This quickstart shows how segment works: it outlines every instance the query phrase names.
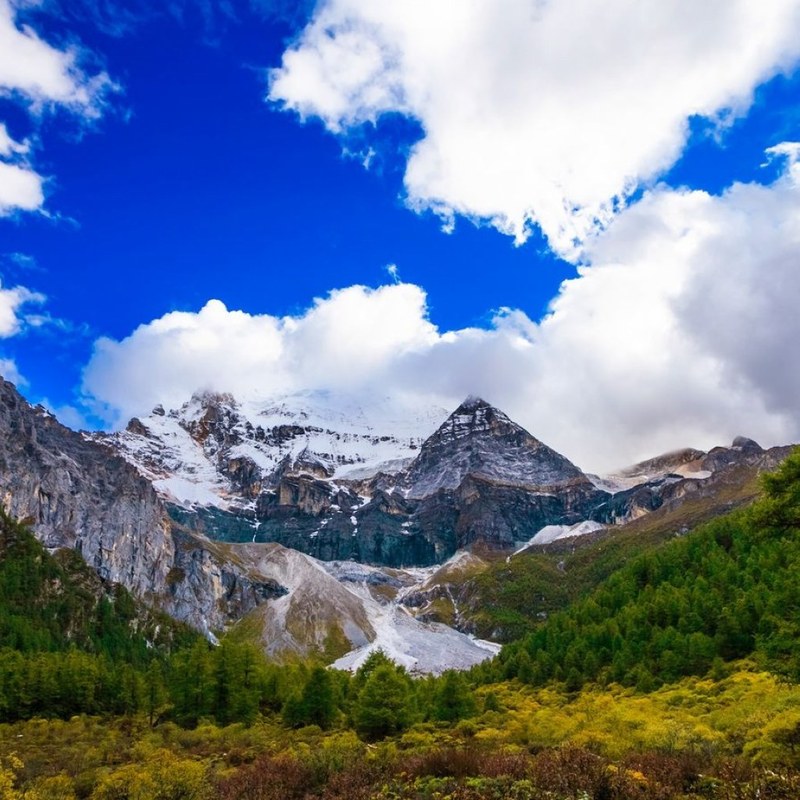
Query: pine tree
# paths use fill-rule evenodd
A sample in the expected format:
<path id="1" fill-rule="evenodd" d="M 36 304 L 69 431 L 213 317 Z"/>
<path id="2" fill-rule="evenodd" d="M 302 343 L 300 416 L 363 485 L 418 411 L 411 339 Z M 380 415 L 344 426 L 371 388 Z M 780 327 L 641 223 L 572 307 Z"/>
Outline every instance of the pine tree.
<path id="1" fill-rule="evenodd" d="M 382 664 L 374 669 L 366 680 L 354 705 L 352 714 L 354 725 L 358 734 L 367 739 L 379 739 L 403 730 L 410 724 L 412 716 L 411 712 L 409 679 L 404 672 L 390 664 Z"/>
<path id="2" fill-rule="evenodd" d="M 474 715 L 476 711 L 476 704 L 471 692 L 464 679 L 462 674 L 453 670 L 449 670 L 444 673 L 438 681 L 433 701 L 432 714 L 433 719 L 444 722 L 455 722 Z"/>
<path id="3" fill-rule="evenodd" d="M 163 671 L 161 664 L 154 660 L 149 666 L 145 675 L 145 689 L 144 708 L 147 715 L 150 727 L 153 727 L 158 716 L 163 710 L 168 697 L 166 689 Z"/>
<path id="4" fill-rule="evenodd" d="M 312 670 L 304 687 L 301 698 L 302 712 L 307 724 L 315 724 L 324 729 L 328 729 L 336 718 L 337 710 L 334 699 L 334 689 L 329 671 L 321 666 L 316 666 Z"/>

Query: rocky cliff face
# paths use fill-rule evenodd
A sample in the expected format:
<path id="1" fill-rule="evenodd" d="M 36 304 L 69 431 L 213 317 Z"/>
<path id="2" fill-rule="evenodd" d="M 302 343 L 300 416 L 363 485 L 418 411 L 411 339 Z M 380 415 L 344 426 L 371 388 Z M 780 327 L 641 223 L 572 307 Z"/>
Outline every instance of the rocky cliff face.
<path id="1" fill-rule="evenodd" d="M 161 606 L 173 616 L 210 635 L 223 630 L 266 602 L 284 596 L 289 590 L 269 576 L 253 570 L 243 563 L 234 547 L 226 547 L 173 525 L 172 530 L 175 552 L 173 565 L 167 575 L 167 592 L 157 599 Z"/>
<path id="2" fill-rule="evenodd" d="M 42 407 L 31 407 L 9 382 L 0 379 L 0 497 L 7 513 L 30 524 L 38 539 L 50 549 L 66 548 L 78 551 L 103 579 L 123 585 L 139 597 L 157 605 L 176 617 L 205 632 L 220 628 L 255 607 L 266 598 L 280 596 L 286 590 L 269 578 L 252 575 L 215 546 L 194 534 L 174 530 L 174 524 L 151 483 L 113 451 L 66 428 Z"/>
<path id="3" fill-rule="evenodd" d="M 30 522 L 40 540 L 49 548 L 68 548 L 78 550 L 87 562 L 105 579 L 123 584 L 141 597 L 163 595 L 167 589 L 166 577 L 174 561 L 174 546 L 163 506 L 151 484 L 121 458 L 108 450 L 90 442 L 61 425 L 42 407 L 32 408 L 16 391 L 11 383 L 0 381 L 0 490 L 4 507 L 13 516 Z"/>

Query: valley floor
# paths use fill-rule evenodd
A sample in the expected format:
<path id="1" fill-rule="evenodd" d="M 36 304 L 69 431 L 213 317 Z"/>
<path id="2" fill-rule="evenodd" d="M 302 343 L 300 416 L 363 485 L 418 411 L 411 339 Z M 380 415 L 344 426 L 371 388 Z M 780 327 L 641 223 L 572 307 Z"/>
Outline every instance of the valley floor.
<path id="1" fill-rule="evenodd" d="M 97 800 L 196 800 L 215 797 L 260 800 L 324 799 L 331 800 L 477 800 L 481 798 L 622 800 L 684 798 L 787 800 L 800 796 L 800 687 L 789 685 L 743 662 L 727 675 L 704 679 L 690 678 L 646 694 L 616 686 L 587 688 L 571 695 L 553 688 L 535 690 L 511 680 L 476 690 L 476 713 L 457 723 L 418 723 L 401 735 L 369 745 L 343 726 L 325 732 L 314 726 L 289 731 L 277 718 L 263 718 L 248 728 L 240 724 L 223 727 L 203 723 L 191 730 L 168 723 L 151 728 L 143 718 L 75 717 L 68 721 L 36 719 L 0 727 L 0 797 L 6 800 L 91 798 Z"/>

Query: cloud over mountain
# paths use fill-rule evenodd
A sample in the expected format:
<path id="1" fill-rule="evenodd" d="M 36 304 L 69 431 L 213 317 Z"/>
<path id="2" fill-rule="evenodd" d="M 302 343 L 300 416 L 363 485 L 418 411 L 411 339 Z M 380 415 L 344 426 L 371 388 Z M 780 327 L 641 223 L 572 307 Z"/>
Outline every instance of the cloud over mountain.
<path id="1" fill-rule="evenodd" d="M 537 323 L 518 310 L 499 310 L 490 327 L 440 331 L 429 321 L 423 289 L 404 283 L 373 289 L 355 286 L 335 291 L 298 316 L 249 315 L 212 300 L 197 313 L 173 312 L 138 328 L 125 340 L 100 339 L 84 375 L 84 393 L 109 418 L 123 419 L 149 410 L 155 403 L 179 404 L 198 388 L 265 394 L 321 389 L 404 395 L 452 406 L 469 393 L 478 393 L 506 410 L 538 436 L 586 468 L 606 469 L 682 445 L 711 446 L 742 432 L 769 444 L 799 439 L 800 358 L 795 344 L 800 338 L 800 276 L 795 257 L 800 248 L 800 186 L 793 163 L 774 185 L 735 184 L 719 198 L 704 192 L 657 187 L 619 215 L 607 231 L 588 240 L 579 278 L 565 282 L 544 319 Z"/>

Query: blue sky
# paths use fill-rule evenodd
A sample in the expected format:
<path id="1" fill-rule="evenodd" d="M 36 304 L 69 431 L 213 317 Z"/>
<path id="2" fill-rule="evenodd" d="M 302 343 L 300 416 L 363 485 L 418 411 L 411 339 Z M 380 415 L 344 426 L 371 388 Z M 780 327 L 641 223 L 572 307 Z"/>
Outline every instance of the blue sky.
<path id="1" fill-rule="evenodd" d="M 71 402 L 94 337 L 102 334 L 122 338 L 138 325 L 171 310 L 196 310 L 212 296 L 254 313 L 286 314 L 305 308 L 315 296 L 359 282 L 374 287 L 387 281 L 386 265 L 396 264 L 402 279 L 423 284 L 429 292 L 432 319 L 446 328 L 482 324 L 493 309 L 513 304 L 539 317 L 563 278 L 574 273 L 574 268 L 552 257 L 540 239 L 518 249 L 493 231 L 462 221 L 453 235 L 444 235 L 435 216 L 410 214 L 397 197 L 402 190 L 402 167 L 391 152 L 368 172 L 317 124 L 303 125 L 265 101 L 267 68 L 278 64 L 290 29 L 284 22 L 244 12 L 241 23 L 218 20 L 211 27 L 191 8 L 182 22 L 165 15 L 142 21 L 122 36 L 106 36 L 92 24 L 69 22 L 69 30 L 103 59 L 106 71 L 122 85 L 109 113 L 78 140 L 61 134 L 62 117 L 44 121 L 42 168 L 55 179 L 46 206 L 63 220 L 28 215 L 2 221 L 1 242 L 6 258 L 3 283 L 23 283 L 47 294 L 50 313 L 73 324 L 82 335 L 29 336 L 9 343 L 6 352 L 15 355 L 32 397 L 45 396 L 56 405 Z M 416 133 L 414 126 L 397 121 L 382 124 L 403 148 Z M 26 272 L 7 255 L 20 252 L 34 259 L 38 269 Z"/>
<path id="2" fill-rule="evenodd" d="M 667 43 L 664 69 L 676 72 L 674 81 L 655 72 L 653 92 L 664 92 L 664 102 L 637 115 L 617 89 L 644 56 L 638 49 L 612 70 L 589 98 L 580 94 L 605 64 L 550 74 L 551 64 L 530 62 L 499 35 L 478 42 L 477 60 L 485 60 L 473 96 L 461 86 L 456 56 L 452 72 L 431 55 L 431 85 L 403 59 L 426 54 L 424 31 L 437 23 L 381 19 L 356 4 L 290 5 L 291 19 L 243 4 L 174 5 L 175 13 L 156 13 L 142 5 L 72 6 L 10 7 L 17 33 L 26 22 L 50 50 L 79 52 L 79 88 L 100 76 L 105 83 L 89 100 L 64 99 L 55 88 L 15 86 L 0 68 L 0 123 L 28 152 L 4 158 L 43 177 L 43 199 L 0 211 L 0 276 L 4 290 L 20 287 L 47 297 L 13 307 L 17 319 L 0 342 L 0 354 L 29 398 L 46 402 L 72 424 L 106 425 L 147 409 L 120 401 L 150 362 L 173 374 L 151 330 L 132 338 L 134 331 L 173 312 L 186 312 L 180 323 L 196 330 L 197 313 L 213 298 L 253 318 L 305 320 L 313 301 L 345 287 L 411 284 L 425 294 L 413 331 L 386 345 L 405 354 L 402 365 L 376 355 L 369 379 L 359 372 L 351 384 L 386 383 L 388 373 L 403 374 L 416 393 L 447 401 L 473 383 L 575 453 L 583 425 L 597 427 L 596 413 L 563 399 L 596 395 L 611 435 L 631 441 L 615 457 L 638 455 L 635 443 L 675 404 L 661 387 L 674 385 L 686 403 L 641 448 L 667 447 L 683 429 L 694 441 L 750 431 L 773 440 L 797 434 L 791 386 L 760 368 L 732 334 L 695 330 L 696 314 L 649 331 L 631 317 L 629 329 L 615 330 L 642 293 L 634 276 L 612 295 L 632 293 L 618 309 L 604 285 L 657 268 L 644 260 L 658 241 L 641 244 L 637 237 L 656 219 L 697 190 L 712 200 L 682 214 L 744 219 L 749 196 L 725 194 L 735 182 L 777 195 L 790 179 L 795 157 L 790 148 L 767 161 L 766 149 L 798 140 L 800 81 L 788 31 L 797 18 L 797 3 L 780 3 L 784 13 L 753 31 L 758 5 L 741 1 L 727 34 L 723 19 L 684 48 L 690 34 L 675 20 L 683 3 L 675 1 L 675 14 L 642 34 Z M 624 353 L 628 371 L 646 384 L 634 405 L 608 417 L 620 405 L 619 343 L 644 338 L 657 351 L 682 352 L 691 333 L 690 359 L 698 371 L 716 374 L 713 384 L 682 385 L 675 361 L 652 376 L 646 352 Z M 661 282 L 682 287 L 681 295 L 655 298 L 654 320 L 666 305 L 688 315 L 705 275 L 686 258 L 685 271 Z M 694 62 L 708 57 L 707 74 L 732 63 L 744 29 L 758 41 L 740 60 L 753 65 L 695 92 Z M 140 404 L 214 384 L 215 358 L 208 358 L 208 381 L 195 369 L 180 387 L 157 378 Z M 312 364 L 296 368 L 276 360 L 275 371 L 288 376 L 273 385 L 264 367 L 263 392 L 314 388 Z M 769 263 L 791 261 L 793 233 L 778 253 L 740 266 L 754 280 L 772 282 Z M 531 23 L 531 38 L 546 24 L 563 36 L 567 55 L 575 32 L 553 1 L 552 18 Z M 715 279 L 708 300 L 723 318 L 731 290 Z M 798 295 L 791 265 L 779 268 L 782 297 Z M 527 82 L 532 96 L 549 105 L 547 118 L 530 118 Z M 758 310 L 764 325 L 782 330 L 767 297 Z M 359 61 L 374 34 L 381 70 Z M 574 377 L 539 407 L 542 386 L 565 381 L 563 373 Z M 476 39 L 460 42 L 449 33 L 441 51 L 458 54 Z M 621 28 L 597 31 L 613 52 Z M 590 461 L 608 442 L 601 437 L 584 454 Z M 484 91 L 491 100 L 476 113 L 469 107 Z M 325 339 L 349 337 L 332 322 Z M 574 88 L 578 95 L 567 106 L 556 100 Z M 355 72 L 341 69 L 342 58 L 354 58 Z M 664 110 L 664 122 L 655 127 L 646 120 Z M 772 352 L 773 372 L 788 368 Z M 354 30 L 364 39 L 353 44 L 344 33 Z M 792 220 L 791 197 L 779 207 Z M 596 125 L 591 139 L 572 138 Z M 111 343 L 98 360 L 96 342 Z M 657 252 L 678 246 L 674 235 Z M 680 343 L 664 332 L 681 328 Z M 540 324 L 554 298 L 556 312 Z M 633 142 L 615 148 L 612 137 Z M 479 149 L 491 136 L 497 147 Z"/>

